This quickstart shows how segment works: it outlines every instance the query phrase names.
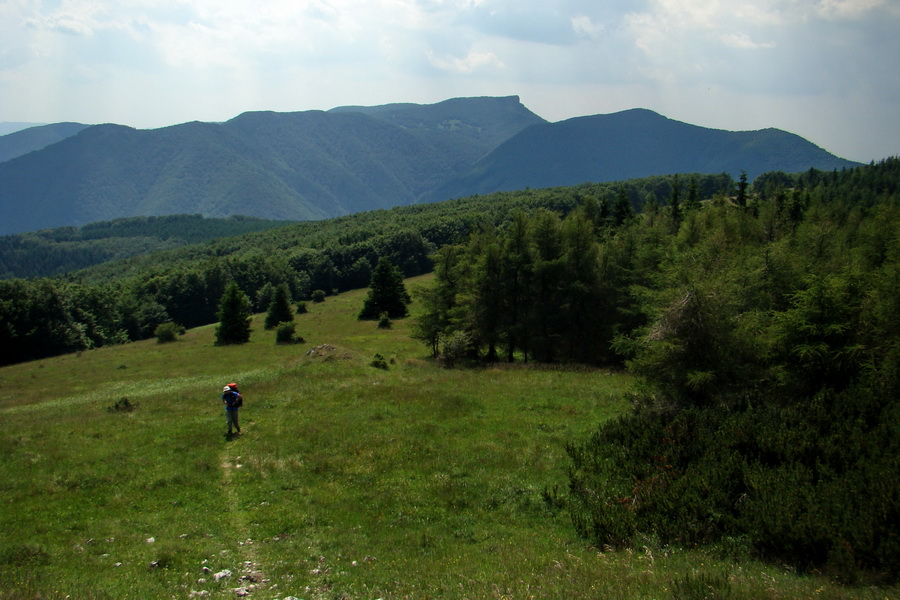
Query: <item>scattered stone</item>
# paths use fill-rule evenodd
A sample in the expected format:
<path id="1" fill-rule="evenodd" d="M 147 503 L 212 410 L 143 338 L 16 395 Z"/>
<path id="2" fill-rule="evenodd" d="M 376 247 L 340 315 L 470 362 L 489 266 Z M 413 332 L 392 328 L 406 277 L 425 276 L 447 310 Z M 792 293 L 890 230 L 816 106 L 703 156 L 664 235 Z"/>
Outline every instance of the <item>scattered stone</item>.
<path id="1" fill-rule="evenodd" d="M 191 591 L 189 595 L 189 597 L 202 597 L 209 596 L 210 592 L 206 590 L 203 590 L 199 591 Z"/>
<path id="2" fill-rule="evenodd" d="M 307 351 L 305 355 L 314 357 L 324 355 L 337 349 L 332 344 L 322 344 Z"/>
<path id="3" fill-rule="evenodd" d="M 243 588 L 236 588 L 233 590 L 236 596 L 240 597 L 244 597 L 250 595 L 250 591 L 246 588 L 241 587 Z"/>
<path id="4" fill-rule="evenodd" d="M 117 562 L 112 566 L 118 567 L 122 566 L 123 563 L 121 562 Z"/>
<path id="5" fill-rule="evenodd" d="M 196 581 L 198 585 L 202 585 L 206 583 L 208 579 L 204 578 L 200 578 Z"/>
<path id="6" fill-rule="evenodd" d="M 201 569 L 203 573 L 207 573 L 207 574 L 211 572 L 211 570 L 209 567 L 205 566 L 203 566 L 202 569 Z"/>
<path id="7" fill-rule="evenodd" d="M 223 579 L 232 577 L 232 572 L 226 569 L 221 571 L 214 574 L 214 580 L 217 582 Z"/>
<path id="8" fill-rule="evenodd" d="M 149 568 L 152 569 L 158 568 L 160 565 L 160 561 L 158 560 L 154 560 L 156 561 L 152 561 L 149 565 Z"/>
<path id="9" fill-rule="evenodd" d="M 151 538 L 147 538 L 146 543 L 151 544 L 155 543 L 155 537 L 149 537 Z"/>

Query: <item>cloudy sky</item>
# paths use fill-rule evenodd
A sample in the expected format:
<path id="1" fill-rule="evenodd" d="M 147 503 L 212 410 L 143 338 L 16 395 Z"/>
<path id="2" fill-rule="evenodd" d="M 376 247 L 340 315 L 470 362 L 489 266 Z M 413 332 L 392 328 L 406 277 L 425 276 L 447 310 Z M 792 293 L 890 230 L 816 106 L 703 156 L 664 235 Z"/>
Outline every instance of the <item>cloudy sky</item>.
<path id="1" fill-rule="evenodd" d="M 434 103 L 451 97 L 517 95 L 528 108 L 550 121 L 639 107 L 651 109 L 671 118 L 718 129 L 745 130 L 775 127 L 796 133 L 842 157 L 863 161 L 900 155 L 900 0 L 115 0 L 0 0 L 0 121 L 118 123 L 148 129 L 193 120 L 222 121 L 248 110 L 291 111 L 395 102 Z"/>

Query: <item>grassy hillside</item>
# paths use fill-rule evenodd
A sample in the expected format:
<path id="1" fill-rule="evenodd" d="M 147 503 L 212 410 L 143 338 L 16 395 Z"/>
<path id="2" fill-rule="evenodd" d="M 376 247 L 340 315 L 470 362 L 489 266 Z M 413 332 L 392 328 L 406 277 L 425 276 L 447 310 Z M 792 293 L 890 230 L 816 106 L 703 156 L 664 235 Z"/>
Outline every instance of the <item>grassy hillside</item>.
<path id="1" fill-rule="evenodd" d="M 180 598 L 231 598 L 242 588 L 254 599 L 294 598 L 883 598 L 898 590 L 850 589 L 750 562 L 732 563 L 698 552 L 647 544 L 640 552 L 606 552 L 579 541 L 565 516 L 543 501 L 541 492 L 566 482 L 565 442 L 584 438 L 597 424 L 624 412 L 628 376 L 600 370 L 512 367 L 444 371 L 425 359 L 426 349 L 409 338 L 407 320 L 386 331 L 355 319 L 364 292 L 335 295 L 297 319 L 305 344 L 277 347 L 257 316 L 248 346 L 214 347 L 212 325 L 195 329 L 171 345 L 147 341 L 0 368 L 0 418 L 4 424 L 0 470 L 0 599 Z M 226 441 L 218 396 L 224 382 L 238 380 L 246 398 L 242 437 Z M 368 366 L 375 352 L 389 359 L 388 371 Z M 134 410 L 112 410 L 126 398 Z"/>

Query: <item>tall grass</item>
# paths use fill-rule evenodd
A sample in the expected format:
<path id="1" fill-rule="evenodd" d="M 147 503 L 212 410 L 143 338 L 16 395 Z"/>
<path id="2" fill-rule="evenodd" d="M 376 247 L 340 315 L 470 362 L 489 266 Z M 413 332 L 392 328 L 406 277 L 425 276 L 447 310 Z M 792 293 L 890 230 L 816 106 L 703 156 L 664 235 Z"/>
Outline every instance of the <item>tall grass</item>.
<path id="1" fill-rule="evenodd" d="M 216 347 L 211 326 L 191 330 L 176 343 L 160 345 L 153 340 L 0 369 L 0 582 L 0 598 L 231 598 L 242 588 L 253 598 L 812 598 L 888 597 L 884 591 L 840 588 L 818 578 L 802 577 L 750 562 L 732 563 L 695 551 L 659 547 L 650 540 L 642 551 L 613 553 L 591 548 L 576 537 L 563 510 L 544 500 L 544 491 L 564 488 L 567 481 L 564 445 L 625 410 L 627 375 L 599 370 L 508 366 L 470 370 L 443 370 L 427 360 L 425 348 L 409 338 L 409 321 L 396 321 L 390 330 L 355 319 L 364 296 L 358 292 L 327 299 L 296 319 L 304 344 L 278 346 L 257 317 L 249 345 Z M 226 382 L 238 381 L 247 401 L 241 413 L 243 435 L 227 440 L 219 393 Z M 386 358 L 388 370 L 370 367 L 375 352 Z"/>

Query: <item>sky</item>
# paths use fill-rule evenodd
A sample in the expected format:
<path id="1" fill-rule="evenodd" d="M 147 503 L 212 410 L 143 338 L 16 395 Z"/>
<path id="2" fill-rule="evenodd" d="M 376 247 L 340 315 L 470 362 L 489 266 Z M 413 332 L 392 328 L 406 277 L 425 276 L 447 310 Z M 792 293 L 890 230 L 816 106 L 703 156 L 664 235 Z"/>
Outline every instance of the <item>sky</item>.
<path id="1" fill-rule="evenodd" d="M 64 0 L 0 0 L 0 121 L 114 123 L 151 129 L 191 121 L 223 121 L 249 110 L 295 111 L 397 102 L 432 103 L 463 96 L 519 96 L 524 105 L 548 121 L 645 107 L 676 120 L 718 129 L 751 130 L 773 127 L 793 132 L 841 157 L 864 162 L 900 155 L 900 0 Z"/>

